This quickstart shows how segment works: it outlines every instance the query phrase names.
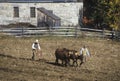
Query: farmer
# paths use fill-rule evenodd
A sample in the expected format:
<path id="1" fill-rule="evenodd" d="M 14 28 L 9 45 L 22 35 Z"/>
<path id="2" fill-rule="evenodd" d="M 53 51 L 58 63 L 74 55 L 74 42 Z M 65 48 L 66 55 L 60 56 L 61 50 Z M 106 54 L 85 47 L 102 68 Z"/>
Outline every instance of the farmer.
<path id="1" fill-rule="evenodd" d="M 38 41 L 38 39 L 36 39 L 36 40 L 32 45 L 32 52 L 33 56 L 32 54 L 32 60 L 35 60 L 35 56 L 38 56 L 39 58 L 40 59 L 42 55 L 42 53 L 40 45 Z"/>
<path id="2" fill-rule="evenodd" d="M 86 57 L 89 56 L 90 58 L 90 54 L 89 51 L 86 46 L 85 44 L 81 49 L 80 51 L 80 55 L 84 56 L 83 57 L 83 59 L 84 61 L 82 62 L 86 62 Z"/>

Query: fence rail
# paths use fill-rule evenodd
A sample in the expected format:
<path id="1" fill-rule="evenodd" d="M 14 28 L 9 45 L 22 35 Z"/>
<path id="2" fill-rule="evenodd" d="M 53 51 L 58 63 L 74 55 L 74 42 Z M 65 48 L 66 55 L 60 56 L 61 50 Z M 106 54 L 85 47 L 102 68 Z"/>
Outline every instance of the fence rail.
<path id="1" fill-rule="evenodd" d="M 113 31 L 102 30 L 94 29 L 87 28 L 73 27 L 63 27 L 53 28 L 55 27 L 49 28 L 44 27 L 30 28 L 26 28 L 23 27 L 19 28 L 1 28 L 0 31 L 1 33 L 5 33 L 9 35 L 20 36 L 70 36 L 74 37 L 85 36 L 100 37 L 110 37 L 115 36 L 113 32 Z M 120 33 L 116 34 L 119 35 L 117 36 L 120 40 L 119 36 L 120 37 Z"/>

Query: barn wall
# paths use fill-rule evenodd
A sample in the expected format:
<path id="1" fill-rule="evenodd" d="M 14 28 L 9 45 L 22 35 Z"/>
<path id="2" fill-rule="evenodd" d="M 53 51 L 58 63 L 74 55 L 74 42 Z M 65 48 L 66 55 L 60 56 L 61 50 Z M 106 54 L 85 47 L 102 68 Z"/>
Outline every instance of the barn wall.
<path id="1" fill-rule="evenodd" d="M 80 3 L 0 3 L 0 25 L 6 25 L 11 23 L 22 22 L 27 22 L 37 26 L 37 15 L 36 18 L 30 18 L 30 7 L 34 7 L 38 8 L 43 7 L 48 10 L 53 10 L 53 14 L 54 14 L 61 18 L 61 25 L 65 26 L 72 25 L 78 25 L 79 9 L 80 11 L 83 7 L 83 3 L 82 2 Z M 19 7 L 19 18 L 17 18 L 13 17 L 13 7 Z M 37 8 L 36 10 L 36 16 L 37 14 Z"/>

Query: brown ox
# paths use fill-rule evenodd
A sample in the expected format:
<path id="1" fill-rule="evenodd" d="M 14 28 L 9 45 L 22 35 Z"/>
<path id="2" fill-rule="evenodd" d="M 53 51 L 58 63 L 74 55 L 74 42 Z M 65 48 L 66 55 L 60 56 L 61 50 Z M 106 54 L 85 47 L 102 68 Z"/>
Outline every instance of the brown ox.
<path id="1" fill-rule="evenodd" d="M 73 60 L 73 66 L 75 66 L 75 62 L 77 67 L 78 65 L 77 59 L 78 61 L 78 58 L 81 62 L 80 65 L 84 64 L 83 63 L 83 55 L 79 55 L 77 51 L 75 50 L 69 50 L 70 58 L 71 59 Z"/>
<path id="2" fill-rule="evenodd" d="M 73 63 L 73 67 L 75 64 L 75 62 L 78 67 L 78 65 L 77 61 L 78 57 L 78 54 L 76 50 L 69 50 L 70 58 L 71 60 L 72 58 Z"/>
<path id="3" fill-rule="evenodd" d="M 67 66 L 69 63 L 69 56 L 70 58 L 69 54 L 69 50 L 65 48 L 58 48 L 57 50 L 56 48 L 55 55 L 56 59 L 55 63 L 59 64 L 58 63 L 58 60 L 61 60 L 62 61 L 62 65 L 63 65 Z"/>
<path id="4" fill-rule="evenodd" d="M 78 65 L 77 60 L 79 59 L 81 61 L 80 66 L 83 62 L 83 55 L 79 55 L 77 51 L 75 50 L 71 50 L 64 48 L 58 48 L 57 50 L 56 48 L 55 55 L 56 59 L 55 63 L 58 64 L 58 60 L 61 60 L 62 61 L 62 65 L 68 66 L 66 65 L 70 64 L 70 58 L 73 62 L 73 66 L 75 66 L 75 62 L 77 67 Z"/>
<path id="5" fill-rule="evenodd" d="M 83 61 L 83 55 L 79 55 L 78 58 L 81 62 L 80 64 L 81 66 L 84 62 Z"/>

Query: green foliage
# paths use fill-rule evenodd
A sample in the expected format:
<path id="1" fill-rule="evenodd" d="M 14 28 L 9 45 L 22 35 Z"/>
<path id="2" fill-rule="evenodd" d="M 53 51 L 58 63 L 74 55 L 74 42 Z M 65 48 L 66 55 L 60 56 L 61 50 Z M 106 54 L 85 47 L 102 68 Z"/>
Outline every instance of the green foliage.
<path id="1" fill-rule="evenodd" d="M 109 20 L 109 24 L 112 28 L 119 29 L 119 25 L 120 21 L 119 22 L 120 18 L 120 1 L 118 0 L 113 0 L 109 1 L 108 5 L 110 5 L 110 6 L 107 16 Z"/>
<path id="2" fill-rule="evenodd" d="M 88 13 L 89 11 L 89 14 L 84 14 L 86 16 L 90 18 L 94 19 L 96 25 L 97 24 L 101 24 L 102 25 L 104 23 L 117 30 L 118 29 L 120 29 L 120 0 L 85 0 L 84 4 L 86 5 L 84 5 L 85 9 L 85 13 L 87 12 Z"/>

